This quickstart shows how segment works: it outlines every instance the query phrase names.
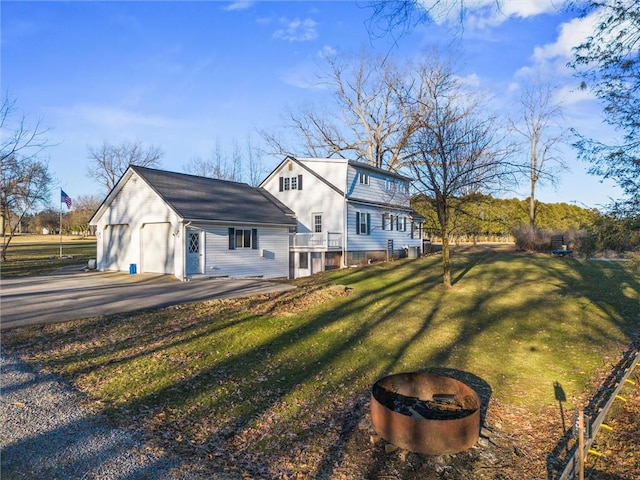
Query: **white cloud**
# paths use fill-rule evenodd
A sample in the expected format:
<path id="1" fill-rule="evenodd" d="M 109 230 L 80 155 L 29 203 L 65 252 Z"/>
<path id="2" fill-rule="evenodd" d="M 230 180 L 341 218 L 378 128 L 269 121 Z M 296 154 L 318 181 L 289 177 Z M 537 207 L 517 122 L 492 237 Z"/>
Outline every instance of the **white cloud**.
<path id="1" fill-rule="evenodd" d="M 569 0 L 467 0 L 463 2 L 444 2 L 440 0 L 419 0 L 420 6 L 428 12 L 432 20 L 437 24 L 454 23 L 459 23 L 462 17 L 466 27 L 478 29 L 496 26 L 513 17 L 520 18 L 527 18 L 547 13 L 557 12 Z"/>
<path id="2" fill-rule="evenodd" d="M 508 17 L 514 16 L 515 17 L 526 18 L 542 14 L 556 12 L 566 4 L 567 0 L 505 0 L 500 3 L 500 11 Z M 495 0 L 491 0 L 495 4 Z"/>
<path id="3" fill-rule="evenodd" d="M 577 18 L 561 25 L 558 39 L 553 43 L 544 45 L 540 47 L 536 47 L 534 51 L 534 59 L 538 62 L 549 60 L 560 57 L 566 59 L 572 57 L 572 49 L 586 40 L 588 36 L 594 32 L 597 21 L 596 15 L 591 15 L 584 18 Z"/>
<path id="4" fill-rule="evenodd" d="M 558 99 L 562 104 L 566 106 L 573 105 L 583 102 L 588 102 L 597 100 L 593 92 L 589 89 L 582 89 L 575 85 L 565 85 L 557 94 Z"/>
<path id="5" fill-rule="evenodd" d="M 284 27 L 275 31 L 273 35 L 273 38 L 294 42 L 295 41 L 307 41 L 314 40 L 318 37 L 317 28 L 317 22 L 309 18 L 302 20 L 296 18 L 292 20 L 285 18 L 281 18 L 280 22 Z"/>
<path id="6" fill-rule="evenodd" d="M 253 1 L 249 1 L 239 0 L 240 1 L 235 1 L 224 7 L 223 10 L 228 11 L 236 11 L 245 10 L 253 6 L 254 2 Z"/>
<path id="7" fill-rule="evenodd" d="M 481 86 L 481 82 L 480 77 L 475 73 L 473 73 L 463 77 L 458 77 L 458 79 L 462 84 L 468 86 L 466 87 L 478 88 Z"/>
<path id="8" fill-rule="evenodd" d="M 506 89 L 507 93 L 512 94 L 520 91 L 522 87 L 520 83 L 514 81 L 514 82 L 509 83 L 509 84 Z"/>
<path id="9" fill-rule="evenodd" d="M 332 57 L 336 55 L 337 51 L 334 47 L 327 45 L 326 45 L 318 52 L 318 56 L 319 58 L 323 58 Z"/>

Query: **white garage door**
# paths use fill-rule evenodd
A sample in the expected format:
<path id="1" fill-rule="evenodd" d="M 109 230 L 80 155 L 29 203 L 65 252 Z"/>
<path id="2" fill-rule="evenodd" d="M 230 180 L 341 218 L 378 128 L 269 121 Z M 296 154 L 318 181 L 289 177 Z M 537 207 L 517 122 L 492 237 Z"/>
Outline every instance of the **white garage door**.
<path id="1" fill-rule="evenodd" d="M 170 223 L 150 223 L 143 225 L 141 233 L 142 243 L 142 272 L 174 274 L 174 244 L 171 225 Z"/>
<path id="2" fill-rule="evenodd" d="M 104 257 L 105 258 L 104 265 L 104 270 L 114 270 L 127 271 L 129 268 L 129 252 L 131 248 L 131 232 L 128 224 L 121 224 L 119 225 L 107 225 L 104 232 L 103 239 L 104 243 L 103 247 Z"/>

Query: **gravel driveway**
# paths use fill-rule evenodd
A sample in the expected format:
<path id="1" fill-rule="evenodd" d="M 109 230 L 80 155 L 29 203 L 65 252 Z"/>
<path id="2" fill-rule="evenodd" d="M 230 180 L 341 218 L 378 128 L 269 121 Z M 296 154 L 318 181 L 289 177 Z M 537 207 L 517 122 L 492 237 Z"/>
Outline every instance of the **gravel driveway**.
<path id="1" fill-rule="evenodd" d="M 141 432 L 114 427 L 103 417 L 81 409 L 82 395 L 58 376 L 37 371 L 0 347 L 0 473 L 2 480 L 206 480 L 232 480 L 230 476 L 212 476 L 210 468 L 198 459 L 165 458 L 146 445 Z M 128 276 L 120 274 L 85 273 L 72 271 L 57 275 L 2 280 L 2 320 L 0 328 L 8 328 L 37 323 L 46 323 L 98 315 L 198 301 L 219 297 L 236 297 L 289 289 L 290 285 L 254 280 L 214 280 L 188 283 L 171 281 L 157 276 Z"/>
<path id="2" fill-rule="evenodd" d="M 81 394 L 73 390 L 63 381 L 54 375 L 37 372 L 14 356 L 1 351 L 0 380 L 2 387 L 0 398 L 0 472 L 3 480 L 74 480 L 78 479 L 107 480 L 194 480 L 218 478 L 204 473 L 196 461 L 186 463 L 182 460 L 159 457 L 147 448 L 140 433 L 110 426 L 104 417 L 84 412 L 80 407 Z"/>

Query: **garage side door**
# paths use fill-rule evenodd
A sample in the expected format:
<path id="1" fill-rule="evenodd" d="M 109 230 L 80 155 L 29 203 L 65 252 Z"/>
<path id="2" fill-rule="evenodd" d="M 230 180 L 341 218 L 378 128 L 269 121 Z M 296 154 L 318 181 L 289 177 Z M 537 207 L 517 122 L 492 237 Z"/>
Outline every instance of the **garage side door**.
<path id="1" fill-rule="evenodd" d="M 142 272 L 174 274 L 174 246 L 171 224 L 167 223 L 150 223 L 143 225 L 141 233 L 142 245 Z"/>
<path id="2" fill-rule="evenodd" d="M 104 242 L 103 250 L 105 259 L 104 266 L 104 270 L 113 270 L 126 271 L 129 267 L 129 254 L 131 247 L 131 232 L 128 224 L 120 224 L 118 225 L 107 225 L 103 236 Z"/>

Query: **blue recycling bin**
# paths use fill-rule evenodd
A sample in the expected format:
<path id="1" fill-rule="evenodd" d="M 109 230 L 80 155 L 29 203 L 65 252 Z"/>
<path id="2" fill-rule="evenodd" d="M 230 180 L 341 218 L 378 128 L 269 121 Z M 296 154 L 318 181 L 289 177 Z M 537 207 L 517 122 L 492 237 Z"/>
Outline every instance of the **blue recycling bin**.
<path id="1" fill-rule="evenodd" d="M 131 263 L 129 267 L 129 273 L 132 274 L 136 274 L 137 272 L 137 268 L 136 264 Z"/>

